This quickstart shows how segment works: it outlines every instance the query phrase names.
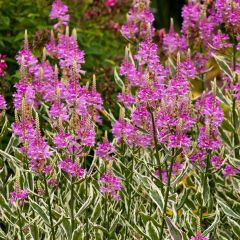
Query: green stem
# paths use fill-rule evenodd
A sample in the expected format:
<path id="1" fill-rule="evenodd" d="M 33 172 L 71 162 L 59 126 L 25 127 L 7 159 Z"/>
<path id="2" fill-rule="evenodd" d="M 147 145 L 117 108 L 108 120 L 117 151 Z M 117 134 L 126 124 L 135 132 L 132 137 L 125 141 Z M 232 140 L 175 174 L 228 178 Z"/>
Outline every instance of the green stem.
<path id="1" fill-rule="evenodd" d="M 210 166 L 210 152 L 207 157 L 207 162 L 204 175 L 203 182 L 203 195 L 205 190 L 204 187 L 206 186 L 206 182 L 208 177 Z M 200 206 L 200 224 L 202 224 L 203 214 L 204 208 L 203 203 L 203 199 Z"/>
<path id="2" fill-rule="evenodd" d="M 107 234 L 106 239 L 109 239 L 109 220 L 108 205 L 108 200 L 107 196 L 104 196 L 104 225 L 105 225 L 107 230 Z"/>
<path id="3" fill-rule="evenodd" d="M 162 219 L 160 233 L 160 238 L 158 239 L 162 240 L 163 238 L 164 227 L 165 223 L 165 219 L 167 207 L 169 195 L 170 189 L 171 180 L 172 172 L 173 165 L 175 156 L 173 155 L 171 159 L 170 168 L 168 173 L 167 186 L 164 198 L 164 207 L 162 217 Z M 167 169 L 166 170 L 167 172 Z"/>
<path id="4" fill-rule="evenodd" d="M 239 144 L 239 138 L 237 132 L 237 125 L 236 118 L 237 120 L 236 111 L 236 99 L 233 95 L 232 112 L 232 117 L 233 125 L 235 130 L 234 135 L 234 146 L 238 146 Z M 235 42 L 233 46 L 233 71 L 236 71 L 237 53 L 236 44 L 236 39 Z M 235 158 L 239 159 L 238 158 L 240 157 L 239 153 L 239 149 L 237 148 L 235 148 Z M 238 81 L 238 76 L 239 75 L 235 74 L 236 76 L 234 80 L 234 86 Z"/>
<path id="5" fill-rule="evenodd" d="M 128 206 L 127 219 L 130 224 L 131 218 L 131 210 L 132 200 L 132 196 L 131 185 L 129 184 L 127 184 L 127 189 L 129 202 Z M 134 164 L 134 155 L 132 158 L 131 164 L 131 168 L 129 181 L 132 185 L 133 180 Z M 125 231 L 125 240 L 127 239 L 128 231 L 127 225 L 126 224 Z M 134 153 L 134 150 L 133 151 Z"/>
<path id="6" fill-rule="evenodd" d="M 19 208 L 18 211 L 19 224 L 20 230 L 21 240 L 24 240 L 24 237 L 22 227 L 23 227 L 22 224 L 22 220 Z"/>
<path id="7" fill-rule="evenodd" d="M 74 215 L 74 178 L 72 175 L 71 180 L 71 192 L 70 207 L 70 211 L 71 225 L 71 229 L 72 235 L 75 227 L 74 224 L 75 226 Z"/>
<path id="8" fill-rule="evenodd" d="M 163 190 L 162 179 L 162 170 L 160 157 L 158 149 L 158 143 L 157 136 L 157 132 L 155 123 L 154 116 L 153 112 L 150 109 L 151 118 L 153 131 L 153 135 L 155 148 L 155 156 L 157 160 L 158 165 L 159 175 L 161 183 L 160 185 L 161 189 L 162 190 Z"/>
<path id="9" fill-rule="evenodd" d="M 56 240 L 55 236 L 55 232 L 54 227 L 52 214 L 51 205 L 50 197 L 48 188 L 47 181 L 45 174 L 44 175 L 43 174 L 44 178 L 45 192 L 47 196 L 47 201 L 49 214 L 50 220 L 50 224 L 52 236 L 52 240 Z"/>
<path id="10" fill-rule="evenodd" d="M 89 228 L 88 217 L 86 213 L 86 240 L 88 240 L 90 238 L 89 235 Z M 88 195 L 88 177 L 86 174 L 85 183 L 85 195 L 87 201 Z M 87 169 L 87 159 L 85 156 L 84 163 L 85 165 L 85 169 Z"/>

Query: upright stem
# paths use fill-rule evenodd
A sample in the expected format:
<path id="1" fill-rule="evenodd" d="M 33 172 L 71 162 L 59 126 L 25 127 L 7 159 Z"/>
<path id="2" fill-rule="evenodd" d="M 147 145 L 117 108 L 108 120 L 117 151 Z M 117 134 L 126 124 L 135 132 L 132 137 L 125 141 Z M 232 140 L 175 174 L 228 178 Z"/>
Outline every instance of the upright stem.
<path id="1" fill-rule="evenodd" d="M 52 214 L 51 205 L 50 197 L 48 187 L 46 177 L 44 173 L 43 177 L 44 175 L 44 180 L 45 190 L 47 197 L 47 201 L 49 214 L 50 220 L 50 224 L 52 235 L 52 240 L 56 240 L 55 236 L 55 232 L 54 227 Z"/>
<path id="2" fill-rule="evenodd" d="M 237 116 L 236 115 L 236 99 L 233 95 L 232 113 L 232 117 L 233 125 L 235 130 L 234 135 L 234 146 L 238 146 L 239 144 L 239 140 L 238 135 L 236 129 L 237 131 L 237 124 L 236 120 Z M 236 45 L 236 39 L 235 42 L 233 45 L 233 70 L 236 71 L 237 52 Z M 239 159 L 238 158 L 240 157 L 239 153 L 239 149 L 237 148 L 235 148 L 235 158 Z M 234 80 L 234 86 L 238 81 L 238 76 L 236 73 L 236 76 Z"/>
<path id="3" fill-rule="evenodd" d="M 131 165 L 130 176 L 129 180 L 130 184 L 127 184 L 127 189 L 129 202 L 128 206 L 127 219 L 130 224 L 131 216 L 131 212 L 132 198 L 132 194 L 131 187 L 130 183 L 131 185 L 133 181 L 134 163 L 134 155 L 132 158 Z M 125 233 L 125 240 L 127 239 L 128 229 L 126 224 Z M 134 153 L 134 150 L 133 151 Z"/>
<path id="4" fill-rule="evenodd" d="M 163 190 L 162 179 L 162 171 L 161 162 L 159 154 L 158 147 L 157 132 L 154 118 L 154 114 L 153 114 L 152 110 L 150 110 L 151 118 L 152 122 L 153 134 L 155 149 L 155 156 L 157 160 L 158 165 L 159 175 L 161 183 L 160 185 L 161 189 L 162 190 Z"/>
<path id="5" fill-rule="evenodd" d="M 107 196 L 104 196 L 104 224 L 106 227 L 108 233 L 107 234 L 106 239 L 109 239 L 109 218 L 108 213 L 109 215 L 108 210 L 108 200 Z"/>
<path id="6" fill-rule="evenodd" d="M 207 179 L 210 166 L 210 154 L 208 154 L 207 158 L 207 162 L 204 175 L 203 182 L 203 195 L 205 190 L 204 188 L 206 184 Z M 203 206 L 204 208 L 203 204 L 203 200 L 202 200 L 200 208 L 200 223 L 202 223 L 203 215 Z"/>
<path id="7" fill-rule="evenodd" d="M 170 168 L 168 173 L 167 186 L 164 198 L 164 207 L 162 216 L 162 220 L 160 234 L 160 240 L 164 239 L 163 238 L 164 227 L 165 223 L 165 219 L 167 207 L 169 194 L 170 190 L 171 178 L 172 174 L 172 170 L 175 156 L 173 155 L 171 159 Z"/>
<path id="8" fill-rule="evenodd" d="M 20 230 L 21 240 L 24 240 L 24 237 L 22 227 L 22 220 L 19 208 L 18 211 L 19 224 Z"/>
<path id="9" fill-rule="evenodd" d="M 74 178 L 75 177 L 71 176 L 71 192 L 70 207 L 70 212 L 71 226 L 71 230 L 72 236 L 75 228 L 74 212 Z M 72 159 L 72 163 L 74 163 L 75 159 L 75 155 L 73 152 Z M 74 148 L 73 151 L 74 153 Z"/>
<path id="10" fill-rule="evenodd" d="M 74 215 L 74 178 L 75 177 L 71 176 L 71 194 L 70 205 L 71 225 L 71 229 L 72 235 L 74 230 L 75 227 L 74 224 L 75 226 Z"/>
<path id="11" fill-rule="evenodd" d="M 89 230 L 88 217 L 86 213 L 86 240 L 90 239 L 89 238 Z M 87 201 L 88 195 L 88 177 L 86 174 L 85 183 L 85 195 Z M 87 158 L 86 156 L 84 160 L 85 168 L 87 171 Z"/>

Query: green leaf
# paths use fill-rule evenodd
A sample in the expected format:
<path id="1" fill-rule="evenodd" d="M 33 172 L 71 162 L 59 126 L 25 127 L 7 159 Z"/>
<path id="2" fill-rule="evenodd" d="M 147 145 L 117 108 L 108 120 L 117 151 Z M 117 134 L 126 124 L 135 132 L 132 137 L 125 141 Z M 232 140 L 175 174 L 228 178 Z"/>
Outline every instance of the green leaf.
<path id="1" fill-rule="evenodd" d="M 224 129 L 231 132 L 235 132 L 235 129 L 231 122 L 227 119 L 224 119 L 223 123 L 222 124 L 223 129 Z"/>
<path id="2" fill-rule="evenodd" d="M 208 177 L 204 183 L 202 190 L 203 198 L 204 205 L 207 205 L 209 201 L 210 193 L 210 189 Z"/>
<path id="3" fill-rule="evenodd" d="M 91 218 L 91 221 L 94 222 L 100 217 L 102 208 L 100 200 L 98 199 L 97 203 L 95 203 L 95 206 L 94 206 Z"/>
<path id="4" fill-rule="evenodd" d="M 50 223 L 48 217 L 46 213 L 46 209 L 44 209 L 37 203 L 31 199 L 29 199 L 31 203 L 32 204 L 30 204 L 33 210 L 38 214 L 39 214 L 44 221 L 49 227 L 50 225 Z"/>
<path id="5" fill-rule="evenodd" d="M 124 83 L 119 76 L 116 67 L 114 70 L 114 77 L 115 81 L 121 90 L 122 89 L 124 88 Z"/>
<path id="6" fill-rule="evenodd" d="M 159 238 L 159 234 L 157 229 L 155 225 L 150 221 L 148 223 L 147 221 L 146 227 L 146 231 L 147 235 L 152 239 L 150 240 L 158 240 Z"/>
<path id="7" fill-rule="evenodd" d="M 71 229 L 70 225 L 71 227 L 71 225 L 70 221 L 66 218 L 63 218 L 63 221 L 61 225 L 65 233 L 68 240 L 71 240 L 72 234 Z"/>
<path id="8" fill-rule="evenodd" d="M 76 214 L 75 217 L 75 218 L 81 215 L 91 203 L 93 198 L 93 190 L 92 185 L 90 185 L 89 192 L 89 197 L 87 199 L 83 204 Z"/>
<path id="9" fill-rule="evenodd" d="M 217 200 L 223 211 L 227 216 L 238 219 L 240 220 L 240 216 L 236 213 L 228 206 L 226 204 L 219 200 Z"/>
<path id="10" fill-rule="evenodd" d="M 221 137 L 224 141 L 224 142 L 228 144 L 226 145 L 230 145 L 228 146 L 232 147 L 231 141 L 230 140 L 226 134 L 222 127 L 219 127 L 219 132 L 220 130 Z"/>
<path id="11" fill-rule="evenodd" d="M 169 230 L 169 232 L 171 236 L 172 240 L 183 240 L 183 237 L 181 232 L 178 228 L 171 220 L 169 217 L 165 217 L 165 219 L 167 226 Z"/>
<path id="12" fill-rule="evenodd" d="M 191 190 L 189 189 L 184 189 L 184 191 L 180 201 L 177 203 L 176 208 L 177 211 L 181 209 L 186 201 L 188 197 L 189 193 L 190 195 Z"/>
<path id="13" fill-rule="evenodd" d="M 151 239 L 146 233 L 145 235 L 144 231 L 136 224 L 133 224 L 135 225 L 128 223 L 130 222 L 126 221 L 125 222 L 128 226 L 130 228 L 134 231 L 139 233 L 140 235 L 146 237 L 144 239 L 152 240 Z"/>
<path id="14" fill-rule="evenodd" d="M 218 207 L 216 210 L 216 215 L 214 220 L 212 224 L 202 233 L 204 235 L 202 236 L 207 236 L 209 233 L 213 231 L 220 222 L 220 213 Z"/>
<path id="15" fill-rule="evenodd" d="M 221 70 L 223 70 L 225 74 L 226 73 L 229 77 L 229 78 L 233 80 L 234 76 L 232 71 L 231 69 L 224 58 L 222 56 L 218 56 L 214 54 L 213 55 Z"/>
<path id="16" fill-rule="evenodd" d="M 230 224 L 233 230 L 233 232 L 237 235 L 235 236 L 240 236 L 240 223 L 239 223 L 228 217 L 229 224 Z"/>
<path id="17" fill-rule="evenodd" d="M 115 231 L 116 227 L 119 222 L 121 213 L 123 212 L 121 210 L 113 220 L 111 223 L 111 226 L 109 230 L 112 234 L 113 231 Z"/>
<path id="18" fill-rule="evenodd" d="M 8 120 L 6 116 L 5 115 L 5 120 L 3 126 L 1 127 L 0 138 L 0 139 L 4 137 L 8 131 Z"/>
<path id="19" fill-rule="evenodd" d="M 178 173 L 178 176 L 172 181 L 171 186 L 174 187 L 175 187 L 177 183 L 179 183 L 180 180 L 185 176 L 186 176 L 186 175 L 188 171 L 189 164 L 189 160 L 188 160 L 186 161 L 185 162 L 185 167 L 184 165 L 183 169 L 179 175 Z"/>
<path id="20" fill-rule="evenodd" d="M 160 210 L 162 213 L 163 211 L 163 200 L 160 194 L 158 193 L 161 191 L 157 191 L 151 190 L 150 191 L 149 195 L 150 197 Z"/>

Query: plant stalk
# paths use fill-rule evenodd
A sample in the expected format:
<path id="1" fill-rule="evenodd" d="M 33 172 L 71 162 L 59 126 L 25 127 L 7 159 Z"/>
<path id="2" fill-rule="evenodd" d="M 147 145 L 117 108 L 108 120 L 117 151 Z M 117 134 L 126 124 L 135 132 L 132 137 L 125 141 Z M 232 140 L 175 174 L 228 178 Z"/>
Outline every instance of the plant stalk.
<path id="1" fill-rule="evenodd" d="M 160 236 L 159 240 L 162 240 L 163 238 L 164 227 L 165 223 L 165 219 L 167 207 L 168 200 L 169 196 L 171 180 L 172 172 L 173 165 L 175 156 L 173 155 L 171 159 L 170 168 L 168 173 L 167 186 L 164 198 L 164 207 L 162 216 L 162 220 L 160 232 Z"/>
<path id="2" fill-rule="evenodd" d="M 237 120 L 236 111 L 236 99 L 233 95 L 232 112 L 232 119 L 235 132 L 234 133 L 234 146 L 238 146 L 239 144 L 239 140 L 237 132 L 237 125 L 236 118 Z M 237 55 L 236 40 L 235 41 L 233 45 L 233 70 L 235 73 L 236 69 L 237 59 Z M 239 150 L 237 147 L 234 151 L 235 155 L 235 158 L 239 159 L 240 155 L 239 154 Z M 236 73 L 236 75 L 233 84 L 235 85 L 238 81 L 238 77 Z"/>
<path id="3" fill-rule="evenodd" d="M 162 170 L 160 157 L 158 149 L 157 131 L 156 128 L 154 117 L 154 115 L 152 111 L 150 109 L 151 118 L 153 131 L 153 135 L 155 148 L 155 156 L 157 160 L 158 165 L 159 175 L 161 183 L 160 185 L 161 189 L 161 191 L 163 191 L 162 176 Z"/>
<path id="4" fill-rule="evenodd" d="M 47 196 L 47 201 L 49 214 L 50 220 L 50 224 L 52 236 L 52 240 L 56 240 L 55 236 L 55 232 L 54 227 L 52 213 L 51 204 L 49 192 L 46 178 L 45 173 L 44 176 L 43 174 L 44 178 L 45 192 Z"/>
<path id="5" fill-rule="evenodd" d="M 22 224 L 22 220 L 19 208 L 18 211 L 19 224 L 20 230 L 21 240 L 25 240 L 24 239 L 23 231 L 22 226 L 23 228 Z"/>
<path id="6" fill-rule="evenodd" d="M 71 225 L 71 229 L 72 235 L 74 230 L 75 227 L 74 224 L 75 226 L 74 215 L 74 178 L 75 177 L 71 176 L 71 194 L 70 205 Z"/>

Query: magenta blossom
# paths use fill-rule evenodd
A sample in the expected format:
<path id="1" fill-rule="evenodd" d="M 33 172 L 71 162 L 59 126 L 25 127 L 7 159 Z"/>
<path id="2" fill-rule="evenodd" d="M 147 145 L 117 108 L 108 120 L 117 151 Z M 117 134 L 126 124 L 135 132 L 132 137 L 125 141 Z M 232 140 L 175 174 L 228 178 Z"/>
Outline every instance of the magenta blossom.
<path id="1" fill-rule="evenodd" d="M 5 58 L 6 56 L 2 54 L 0 54 L 0 77 L 1 77 L 4 75 L 4 71 L 7 67 L 7 65 L 5 61 Z"/>
<path id="2" fill-rule="evenodd" d="M 106 0 L 105 3 L 106 6 L 112 7 L 116 5 L 117 1 L 118 0 Z"/>
<path id="3" fill-rule="evenodd" d="M 240 170 L 237 169 L 230 165 L 226 165 L 226 166 L 223 171 L 224 176 L 233 176 L 240 173 Z"/>
<path id="4" fill-rule="evenodd" d="M 0 97 L 0 110 L 6 110 L 7 106 L 6 102 L 3 96 L 1 94 Z"/>
<path id="5" fill-rule="evenodd" d="M 97 156 L 107 160 L 109 161 L 113 160 L 112 154 L 116 151 L 112 144 L 106 139 L 105 140 L 104 138 L 103 143 L 98 144 L 97 151 L 96 149 L 96 154 Z"/>
<path id="6" fill-rule="evenodd" d="M 60 25 L 66 26 L 68 23 L 70 17 L 68 13 L 68 7 L 66 5 L 65 6 L 61 0 L 55 0 L 52 5 L 52 9 L 50 13 L 50 19 L 58 19 L 59 23 L 55 24 L 54 27 L 55 28 L 56 28 Z"/>
<path id="7" fill-rule="evenodd" d="M 219 156 L 214 155 L 213 157 L 212 155 L 211 161 L 213 165 L 216 169 L 220 169 L 223 163 L 223 159 Z"/>
<path id="8" fill-rule="evenodd" d="M 201 233 L 197 235 L 190 238 L 192 239 L 189 240 L 209 240 L 209 238 L 207 237 L 203 237 Z"/>
<path id="9" fill-rule="evenodd" d="M 23 206 L 24 202 L 24 200 L 26 200 L 28 196 L 28 191 L 25 189 L 26 190 L 16 189 L 16 191 L 12 192 L 10 192 L 10 199 L 9 199 L 12 205 L 13 204 L 17 202 L 19 202 L 20 206 Z"/>
<path id="10" fill-rule="evenodd" d="M 99 181 L 101 185 L 100 187 L 100 191 L 103 193 L 109 194 L 114 200 L 119 200 L 121 199 L 119 194 L 118 193 L 122 188 L 121 179 L 115 177 L 112 171 L 108 171 L 101 177 Z"/>
<path id="11" fill-rule="evenodd" d="M 67 159 L 63 161 L 60 161 L 58 165 L 60 169 L 61 169 L 65 172 L 66 172 L 70 175 L 74 177 L 83 177 L 85 174 L 85 170 L 78 164 L 80 163 L 74 162 L 70 159 Z"/>

